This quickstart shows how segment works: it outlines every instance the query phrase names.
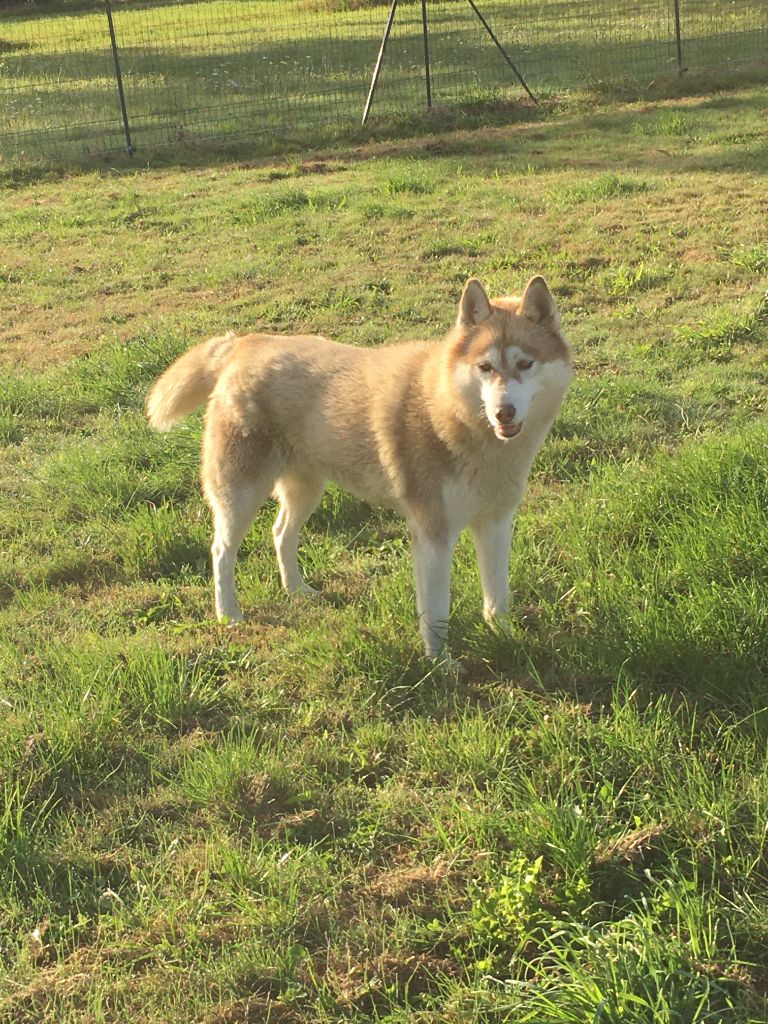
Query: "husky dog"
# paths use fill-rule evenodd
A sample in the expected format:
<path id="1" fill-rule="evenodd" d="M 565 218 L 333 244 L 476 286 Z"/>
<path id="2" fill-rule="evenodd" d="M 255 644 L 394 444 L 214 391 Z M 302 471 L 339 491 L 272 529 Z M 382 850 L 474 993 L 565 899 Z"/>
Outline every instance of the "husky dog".
<path id="1" fill-rule="evenodd" d="M 521 296 L 490 300 L 480 282 L 470 278 L 462 294 L 455 328 L 440 342 L 416 341 L 369 349 L 332 342 L 322 337 L 227 333 L 196 346 L 176 360 L 154 384 L 146 405 L 150 425 L 162 431 L 208 400 L 202 455 L 202 485 L 215 519 L 212 552 L 216 615 L 231 622 L 242 618 L 233 583 L 237 551 L 261 504 L 271 494 L 280 502 L 273 533 L 282 585 L 290 592 L 314 593 L 302 576 L 297 559 L 299 531 L 317 505 L 328 480 L 366 501 L 392 507 L 404 515 L 411 534 L 420 633 L 428 656 L 439 657 L 447 639 L 452 551 L 462 530 L 468 526 L 475 542 L 483 590 L 485 619 L 492 621 L 509 611 L 508 569 L 513 517 L 522 498 L 531 466 L 560 408 L 572 374 L 571 355 L 552 296 L 542 276 L 531 278 Z"/>

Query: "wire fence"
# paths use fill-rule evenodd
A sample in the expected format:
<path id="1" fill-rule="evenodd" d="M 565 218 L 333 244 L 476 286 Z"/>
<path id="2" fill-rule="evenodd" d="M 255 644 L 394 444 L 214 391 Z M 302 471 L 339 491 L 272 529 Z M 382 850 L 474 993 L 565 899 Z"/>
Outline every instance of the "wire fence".
<path id="1" fill-rule="evenodd" d="M 217 138 L 300 136 L 359 124 L 387 25 L 392 21 L 369 118 L 409 116 L 429 102 L 442 107 L 490 101 L 502 102 L 562 89 L 650 79 L 660 75 L 764 61 L 768 47 L 768 2 L 761 0 L 399 0 L 164 0 L 0 0 L 0 156 L 67 158 L 131 148 L 147 152 L 161 145 Z"/>

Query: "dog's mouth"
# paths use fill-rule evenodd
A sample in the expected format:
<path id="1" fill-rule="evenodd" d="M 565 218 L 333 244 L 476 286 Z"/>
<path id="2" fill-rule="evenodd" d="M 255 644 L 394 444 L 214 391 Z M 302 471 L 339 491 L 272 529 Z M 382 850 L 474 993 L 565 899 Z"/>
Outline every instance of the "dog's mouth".
<path id="1" fill-rule="evenodd" d="M 503 440 L 508 440 L 513 438 L 519 434 L 523 426 L 522 422 L 503 424 L 497 422 L 494 426 L 494 431 L 497 437 Z"/>

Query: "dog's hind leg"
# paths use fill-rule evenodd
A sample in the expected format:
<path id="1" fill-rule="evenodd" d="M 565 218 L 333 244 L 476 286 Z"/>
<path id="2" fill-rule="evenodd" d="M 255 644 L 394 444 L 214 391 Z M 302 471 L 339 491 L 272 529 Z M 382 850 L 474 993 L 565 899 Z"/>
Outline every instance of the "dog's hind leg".
<path id="1" fill-rule="evenodd" d="M 211 501 L 214 517 L 214 537 L 211 551 L 214 582 L 216 615 L 220 620 L 225 618 L 232 622 L 241 621 L 243 617 L 235 592 L 235 567 L 238 550 L 259 508 L 270 492 L 270 481 L 260 486 L 255 483 L 242 484 L 234 500 L 228 500 L 219 495 Z"/>
<path id="2" fill-rule="evenodd" d="M 293 474 L 283 474 L 275 486 L 274 493 L 280 504 L 279 514 L 273 527 L 273 536 L 280 574 L 283 586 L 288 592 L 312 594 L 316 592 L 303 578 L 298 563 L 297 555 L 300 530 L 318 503 L 325 486 L 325 482 Z"/>
<path id="3" fill-rule="evenodd" d="M 242 429 L 226 420 L 214 407 L 209 407 L 203 447 L 203 480 L 205 493 L 213 513 L 214 535 L 211 552 L 217 617 L 240 622 L 242 614 L 235 592 L 235 567 L 238 550 L 261 505 L 271 492 L 280 467 L 264 436 L 243 433 Z"/>

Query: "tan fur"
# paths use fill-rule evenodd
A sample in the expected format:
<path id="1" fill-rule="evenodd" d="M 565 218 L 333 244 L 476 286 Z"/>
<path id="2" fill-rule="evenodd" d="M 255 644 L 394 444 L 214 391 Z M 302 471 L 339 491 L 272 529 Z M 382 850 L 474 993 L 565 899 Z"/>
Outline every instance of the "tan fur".
<path id="1" fill-rule="evenodd" d="M 570 352 L 545 283 L 536 277 L 522 296 L 489 302 L 478 282 L 467 283 L 456 328 L 442 342 L 413 342 L 372 349 L 352 347 L 314 336 L 226 335 L 195 347 L 175 362 L 153 386 L 146 405 L 150 424 L 162 430 L 208 398 L 201 479 L 216 522 L 213 552 L 218 616 L 240 618 L 233 582 L 234 556 L 260 504 L 272 493 L 281 503 L 273 532 L 283 584 L 290 590 L 307 590 L 296 561 L 298 532 L 330 480 L 361 498 L 397 509 L 405 515 L 414 541 L 419 612 L 427 653 L 438 654 L 444 638 L 448 599 L 445 560 L 464 526 L 473 528 L 481 563 L 487 613 L 504 605 L 494 551 L 521 498 L 531 464 L 559 408 L 569 375 Z M 560 365 L 545 393 L 535 399 L 518 437 L 500 441 L 480 402 L 478 359 L 491 350 L 498 351 L 499 375 L 507 377 L 503 353 L 531 353 L 543 374 L 546 363 Z"/>
<path id="2" fill-rule="evenodd" d="M 237 335 L 232 331 L 197 345 L 176 360 L 154 385 L 147 399 L 146 410 L 150 423 L 156 430 L 167 431 L 177 421 L 203 404 L 212 392 L 221 369 L 237 340 Z"/>

